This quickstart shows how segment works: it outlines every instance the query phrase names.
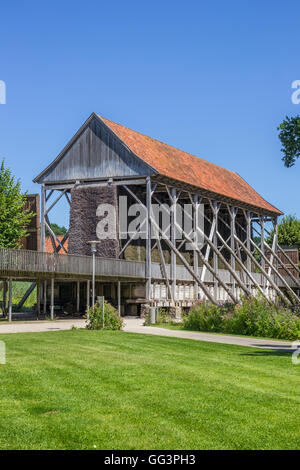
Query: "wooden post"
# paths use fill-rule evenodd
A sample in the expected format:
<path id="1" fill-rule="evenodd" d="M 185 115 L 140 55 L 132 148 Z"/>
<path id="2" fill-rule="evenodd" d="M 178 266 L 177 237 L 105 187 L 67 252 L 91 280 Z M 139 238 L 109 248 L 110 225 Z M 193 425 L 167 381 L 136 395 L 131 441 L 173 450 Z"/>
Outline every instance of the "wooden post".
<path id="1" fill-rule="evenodd" d="M 288 305 L 292 305 L 290 301 L 286 296 L 278 287 L 272 279 L 262 267 L 252 254 L 252 253 L 248 251 L 244 243 L 236 236 L 235 237 L 236 241 L 241 245 L 244 251 L 249 254 L 250 257 L 255 266 L 262 271 L 262 276 L 263 274 L 268 281 L 269 279 L 269 281 L 271 285 L 275 290 L 285 301 Z"/>
<path id="2" fill-rule="evenodd" d="M 117 285 L 117 289 L 118 305 L 118 310 L 120 317 L 121 315 L 121 283 L 122 282 L 118 281 Z"/>
<path id="3" fill-rule="evenodd" d="M 250 211 L 246 211 L 245 210 L 244 215 L 246 222 L 246 245 L 248 250 L 251 251 L 251 242 L 250 244 L 251 236 L 251 213 Z M 246 256 L 247 271 L 251 273 L 251 260 L 247 253 Z M 248 276 L 248 287 L 252 293 L 251 277 L 249 276 Z"/>
<path id="4" fill-rule="evenodd" d="M 41 234 L 41 251 L 44 252 L 45 250 L 45 205 L 46 207 L 45 192 L 46 192 L 44 184 L 42 184 L 41 187 L 41 228 L 40 226 Z"/>
<path id="5" fill-rule="evenodd" d="M 260 220 L 261 234 L 260 249 L 263 254 L 264 254 L 265 233 L 265 221 L 263 216 L 260 216 L 259 218 Z M 261 280 L 263 288 L 265 288 L 266 287 L 265 278 L 262 273 Z M 265 270 L 265 261 L 263 257 L 262 256 L 261 263 L 262 270 Z"/>
<path id="6" fill-rule="evenodd" d="M 80 307 L 80 281 L 77 281 L 76 286 L 76 313 L 79 313 Z"/>
<path id="7" fill-rule="evenodd" d="M 193 218 L 194 240 L 198 248 L 200 248 L 199 245 L 199 237 L 198 233 L 197 228 L 199 224 L 199 196 L 194 194 L 193 199 Z M 197 250 L 193 250 L 193 257 L 194 271 L 196 276 L 198 277 L 199 273 L 199 256 Z M 198 283 L 194 280 L 194 300 L 198 300 L 199 287 Z"/>
<path id="8" fill-rule="evenodd" d="M 212 206 L 213 211 L 213 215 L 215 223 L 214 225 L 215 227 L 213 238 L 213 243 L 217 249 L 218 243 L 217 235 L 218 225 L 218 215 L 219 207 L 216 201 L 213 201 Z M 218 273 L 218 257 L 216 252 L 214 250 L 213 255 L 213 263 L 214 271 Z M 216 300 L 218 300 L 218 282 L 216 278 L 214 278 L 214 295 Z"/>
<path id="9" fill-rule="evenodd" d="M 249 277 L 253 283 L 258 289 L 261 293 L 263 297 L 265 297 L 267 301 L 268 300 L 260 286 L 252 275 L 250 271 L 247 270 L 247 269 L 242 262 L 233 251 L 232 251 L 230 246 L 228 245 L 219 232 L 217 232 L 218 237 L 223 244 L 224 248 L 225 246 L 229 252 L 235 259 L 241 267 Z M 252 296 L 251 290 L 248 289 L 247 286 L 242 283 L 242 281 L 239 281 L 241 287 L 248 296 Z M 225 265 L 229 271 L 230 272 L 231 271 L 231 267 L 230 265 L 225 263 Z M 234 271 L 232 271 L 231 275 L 236 275 Z"/>
<path id="10" fill-rule="evenodd" d="M 12 278 L 9 278 L 9 297 L 8 314 L 8 321 L 11 322 L 12 320 Z"/>
<path id="11" fill-rule="evenodd" d="M 51 292 L 50 309 L 50 317 L 52 321 L 54 318 L 54 279 L 52 276 L 51 281 Z"/>
<path id="12" fill-rule="evenodd" d="M 236 208 L 232 207 L 229 208 L 230 218 L 230 232 L 231 230 L 230 246 L 232 251 L 235 252 L 235 241 L 234 237 L 235 233 L 235 221 L 237 210 Z M 235 259 L 233 255 L 231 253 L 231 267 L 234 272 L 235 270 Z M 236 286 L 234 278 L 232 278 L 232 289 L 235 296 L 236 298 Z"/>
<path id="13" fill-rule="evenodd" d="M 273 253 L 276 249 L 277 239 L 278 233 L 277 218 L 276 216 L 273 220 L 274 235 L 273 237 L 272 246 L 272 250 L 270 254 L 270 264 L 268 270 L 268 274 L 270 277 L 272 273 L 272 269 L 271 266 L 273 265 L 274 261 L 274 257 Z M 269 287 L 269 281 L 267 281 L 267 287 Z"/>
<path id="14" fill-rule="evenodd" d="M 269 266 L 270 270 L 276 272 L 277 276 L 285 286 L 290 293 L 293 299 L 294 298 L 298 304 L 299 302 L 300 304 L 300 299 L 287 282 L 284 278 L 276 269 L 271 262 L 261 250 L 256 246 L 257 249 L 261 255 L 267 265 Z M 268 270 L 268 275 L 270 279 L 270 276 L 269 272 Z M 266 281 L 270 284 L 270 280 Z"/>
<path id="15" fill-rule="evenodd" d="M 87 291 L 86 292 L 86 305 L 87 311 L 89 310 L 90 306 L 90 280 L 87 280 L 86 287 Z"/>
<path id="16" fill-rule="evenodd" d="M 6 278 L 3 282 L 3 316 L 6 317 L 7 311 L 7 282 Z"/>
<path id="17" fill-rule="evenodd" d="M 212 220 L 210 232 L 208 239 L 212 242 L 213 238 L 215 230 L 215 219 Z M 208 263 L 211 248 L 209 244 L 210 243 L 207 243 L 205 255 L 205 259 Z M 204 264 L 202 268 L 201 277 L 201 281 L 204 282 L 205 280 L 206 269 L 206 265 Z M 199 229 L 197 226 L 197 230 L 199 231 Z"/>
<path id="18" fill-rule="evenodd" d="M 149 303 L 151 296 L 151 181 L 150 177 L 147 177 L 146 182 L 146 208 L 147 212 L 146 216 L 147 218 L 146 241 L 146 261 L 145 265 L 146 275 L 146 298 Z"/>
<path id="19" fill-rule="evenodd" d="M 39 318 L 41 310 L 41 284 L 40 279 L 37 279 L 37 319 Z"/>
<path id="20" fill-rule="evenodd" d="M 171 234 L 171 242 L 174 247 L 176 247 L 176 230 L 175 226 L 176 222 L 176 199 L 177 195 L 176 188 L 172 188 L 171 191 L 171 201 L 172 205 L 170 214 Z M 171 268 L 172 290 L 172 297 L 175 303 L 176 301 L 176 254 L 174 250 L 172 250 L 171 253 Z"/>
<path id="21" fill-rule="evenodd" d="M 210 294 L 209 290 L 201 280 L 195 274 L 193 267 L 189 265 L 184 257 L 177 249 L 172 243 L 169 239 L 167 235 L 164 234 L 160 228 L 156 223 L 154 219 L 152 221 L 153 226 L 157 228 L 157 229 L 161 234 L 166 243 L 175 253 L 182 262 L 188 271 L 197 282 L 207 297 L 212 303 L 216 304 L 214 297 Z M 195 244 L 193 240 L 185 233 L 179 225 L 175 221 L 175 226 L 180 230 L 187 241 L 193 245 L 198 252 L 200 258 L 206 266 L 209 271 L 216 277 L 222 286 L 226 291 L 235 303 L 237 301 L 233 296 L 230 290 L 217 274 L 209 264 L 209 263 L 205 261 L 204 257 L 199 249 Z M 197 230 L 200 230 L 199 226 Z"/>
<path id="22" fill-rule="evenodd" d="M 43 289 L 43 313 L 46 317 L 47 309 L 47 282 L 45 279 Z"/>

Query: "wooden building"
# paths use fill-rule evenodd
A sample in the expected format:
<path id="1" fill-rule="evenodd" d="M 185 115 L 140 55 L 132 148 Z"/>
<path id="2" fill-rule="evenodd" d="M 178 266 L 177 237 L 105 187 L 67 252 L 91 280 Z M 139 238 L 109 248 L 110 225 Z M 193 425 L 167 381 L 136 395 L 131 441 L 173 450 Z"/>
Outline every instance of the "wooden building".
<path id="1" fill-rule="evenodd" d="M 144 263 L 144 281 L 122 283 L 121 293 L 122 310 L 136 312 L 139 305 L 150 304 L 173 307 L 187 307 L 199 299 L 206 298 L 215 303 L 228 300 L 236 303 L 240 297 L 259 294 L 271 301 L 278 296 L 290 303 L 292 298 L 298 303 L 299 278 L 287 269 L 283 258 L 288 257 L 277 244 L 277 218 L 283 213 L 264 199 L 238 174 L 165 144 L 93 113 L 87 120 L 53 162 L 34 179 L 41 187 L 41 248 L 45 252 L 45 231 L 47 226 L 53 241 L 61 252 L 67 252 L 65 244 L 68 239 L 68 254 L 83 256 L 90 255 L 88 241 L 97 240 L 97 226 L 104 214 L 99 215 L 98 206 L 107 204 L 114 207 L 117 215 L 114 237 L 99 241 L 97 256 Z M 50 210 L 64 197 L 70 205 L 70 227 L 65 237 L 58 239 L 50 226 Z M 134 203 L 144 210 L 144 218 L 136 230 L 132 231 L 120 221 L 125 211 L 130 223 L 136 214 L 128 212 Z M 275 233 L 271 247 L 266 241 L 270 223 Z M 168 228 L 163 227 L 164 213 L 169 219 Z M 299 270 L 292 259 L 287 259 L 293 269 Z M 117 273 L 112 273 L 116 281 L 120 280 Z M 260 238 L 259 245 L 254 240 L 256 235 Z M 154 213 L 158 206 L 158 218 Z"/>

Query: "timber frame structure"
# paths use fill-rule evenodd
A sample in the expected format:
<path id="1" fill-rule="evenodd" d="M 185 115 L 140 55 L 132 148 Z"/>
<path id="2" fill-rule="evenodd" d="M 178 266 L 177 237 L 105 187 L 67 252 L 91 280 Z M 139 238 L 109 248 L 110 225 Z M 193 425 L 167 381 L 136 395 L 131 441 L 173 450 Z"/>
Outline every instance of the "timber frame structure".
<path id="1" fill-rule="evenodd" d="M 198 300 L 207 299 L 214 303 L 229 301 L 236 303 L 244 296 L 260 295 L 272 303 L 279 297 L 287 304 L 300 303 L 299 293 L 300 289 L 299 277 L 294 275 L 286 266 L 284 259 L 298 272 L 298 268 L 279 245 L 277 238 L 277 220 L 281 212 L 262 199 L 249 186 L 249 198 L 240 196 L 237 188 L 237 197 L 226 190 L 218 192 L 202 184 L 197 185 L 187 177 L 179 179 L 181 162 L 179 161 L 179 176 L 173 177 L 157 169 L 156 160 L 150 165 L 148 156 L 150 143 L 145 140 L 146 159 L 133 144 L 134 132 L 113 123 L 93 113 L 57 158 L 34 181 L 41 184 L 41 251 L 45 251 L 45 232 L 49 231 L 55 254 L 67 253 L 65 245 L 69 232 L 60 241 L 51 228 L 50 212 L 63 197 L 72 206 L 72 190 L 79 188 L 104 187 L 116 187 L 118 194 L 126 195 L 144 209 L 146 216 L 136 232 L 127 234 L 127 239 L 120 241 L 119 259 L 123 259 L 127 248 L 134 243 L 138 233 L 145 233 L 145 246 L 144 273 L 145 294 L 135 302 L 168 307 L 188 307 Z M 170 221 L 166 231 L 154 215 L 153 204 L 159 204 L 161 213 L 169 213 Z M 246 185 L 241 178 L 236 182 L 238 176 L 228 174 L 228 187 L 233 176 L 235 184 Z M 189 221 L 188 229 L 178 221 L 178 207 L 182 217 Z M 272 246 L 267 241 L 271 227 L 273 234 Z M 187 257 L 185 248 L 189 243 L 189 254 Z M 116 271 L 115 280 L 120 279 Z M 99 164 L 106 159 L 106 165 Z M 142 137 L 137 132 L 137 140 Z M 250 188 L 253 192 L 253 205 Z M 154 230 L 157 237 L 152 236 Z"/>

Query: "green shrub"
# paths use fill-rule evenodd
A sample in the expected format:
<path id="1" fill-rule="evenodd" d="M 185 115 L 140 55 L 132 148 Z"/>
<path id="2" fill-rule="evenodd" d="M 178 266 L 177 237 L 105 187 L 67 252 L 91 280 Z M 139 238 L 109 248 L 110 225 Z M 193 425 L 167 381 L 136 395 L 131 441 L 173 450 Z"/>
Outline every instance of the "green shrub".
<path id="1" fill-rule="evenodd" d="M 164 323 L 169 324 L 167 323 L 172 323 L 172 318 L 167 310 L 166 310 L 162 308 L 158 308 L 157 313 L 156 322 L 159 323 Z"/>
<path id="2" fill-rule="evenodd" d="M 224 331 L 230 333 L 235 333 L 253 336 L 269 337 L 271 338 L 293 340 L 300 339 L 300 319 L 288 309 L 274 304 L 269 304 L 266 300 L 257 298 L 243 299 L 241 304 L 236 306 L 231 316 L 226 318 Z"/>
<path id="3" fill-rule="evenodd" d="M 223 327 L 223 310 L 221 306 L 217 306 L 212 304 L 208 302 L 203 302 L 205 303 L 200 303 L 195 306 L 191 308 L 189 315 L 185 316 L 183 320 L 183 325 L 185 329 L 189 329 L 203 331 L 210 331 L 217 332 L 222 331 Z"/>
<path id="4" fill-rule="evenodd" d="M 267 337 L 279 339 L 294 340 L 300 339 L 300 318 L 288 309 L 278 305 L 270 304 L 265 300 L 260 298 L 248 298 L 242 300 L 240 304 L 234 306 L 229 304 L 221 306 L 216 306 L 208 302 L 202 303 L 197 305 L 192 308 L 189 315 L 184 318 L 184 328 L 202 331 L 209 331 L 254 336 Z"/>
<path id="5" fill-rule="evenodd" d="M 123 319 L 119 316 L 119 312 L 110 304 L 105 301 L 104 308 L 104 330 L 121 330 L 123 326 Z M 102 307 L 97 302 L 94 307 L 91 307 L 88 311 L 87 329 L 94 330 L 98 330 L 103 329 L 103 322 Z"/>

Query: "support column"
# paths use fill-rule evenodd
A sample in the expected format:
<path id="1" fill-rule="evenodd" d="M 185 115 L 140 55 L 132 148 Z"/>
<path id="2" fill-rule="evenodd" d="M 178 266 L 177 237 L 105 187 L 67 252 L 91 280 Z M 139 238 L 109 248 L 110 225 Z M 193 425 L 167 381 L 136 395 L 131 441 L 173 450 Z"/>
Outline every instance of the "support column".
<path id="1" fill-rule="evenodd" d="M 230 218 L 231 216 L 230 225 L 231 236 L 230 239 L 230 246 L 232 251 L 235 252 L 235 237 L 234 239 L 235 233 L 235 222 L 236 212 L 236 208 L 232 207 L 230 207 Z M 232 283 L 232 290 L 235 297 L 237 297 L 236 294 L 236 283 L 233 277 L 231 277 Z M 235 259 L 233 255 L 231 253 L 231 267 L 235 272 Z"/>
<path id="2" fill-rule="evenodd" d="M 7 282 L 6 278 L 3 282 L 3 316 L 6 317 L 7 311 Z"/>
<path id="3" fill-rule="evenodd" d="M 213 211 L 214 224 L 215 228 L 213 238 L 213 244 L 217 249 L 218 243 L 217 233 L 218 229 L 218 213 L 219 207 L 216 201 L 213 201 L 212 205 Z M 218 257 L 216 252 L 214 252 L 213 255 L 213 267 L 215 272 L 218 273 Z M 218 301 L 218 290 L 219 284 L 218 286 L 218 281 L 215 277 L 214 280 L 214 296 L 216 301 Z"/>
<path id="4" fill-rule="evenodd" d="M 176 199 L 177 195 L 176 188 L 172 188 L 171 190 L 172 204 L 170 215 L 171 233 L 171 242 L 174 247 L 176 247 L 176 226 L 175 228 L 176 220 Z M 175 304 L 176 302 L 176 254 L 173 249 L 171 252 L 171 268 L 172 290 L 172 294 Z"/>
<path id="5" fill-rule="evenodd" d="M 117 289 L 118 305 L 118 310 L 120 317 L 121 315 L 121 283 L 122 282 L 118 281 L 117 285 Z"/>
<path id="6" fill-rule="evenodd" d="M 273 220 L 273 224 L 274 234 L 272 244 L 272 250 L 270 254 L 270 262 L 272 266 L 274 262 L 275 263 L 273 252 L 277 251 L 276 250 L 278 233 L 277 217 L 276 216 Z M 268 275 L 270 276 L 272 275 L 272 271 L 271 266 L 269 266 L 268 271 Z M 275 277 L 274 275 L 274 279 L 277 284 L 278 282 L 276 275 Z M 267 280 L 267 287 L 269 287 L 269 283 Z"/>
<path id="7" fill-rule="evenodd" d="M 193 200 L 194 201 L 193 208 L 193 221 L 194 227 L 193 225 L 194 233 L 194 240 L 198 248 L 200 248 L 199 245 L 199 236 L 197 228 L 199 225 L 199 197 L 198 195 L 194 195 Z M 193 250 L 193 261 L 195 274 L 198 278 L 199 272 L 199 256 L 197 250 Z M 198 300 L 199 294 L 199 287 L 198 282 L 194 281 L 194 301 Z"/>
<path id="8" fill-rule="evenodd" d="M 45 279 L 43 287 L 43 313 L 46 317 L 47 309 L 47 282 Z"/>
<path id="9" fill-rule="evenodd" d="M 91 281 L 87 280 L 86 287 L 87 288 L 86 295 L 86 305 L 87 311 L 89 310 L 90 306 L 90 282 Z"/>
<path id="10" fill-rule="evenodd" d="M 51 278 L 51 290 L 50 311 L 50 317 L 52 321 L 54 318 L 54 278 Z"/>
<path id="11" fill-rule="evenodd" d="M 8 314 L 8 321 L 11 322 L 12 320 L 12 278 L 9 278 L 9 297 Z"/>
<path id="12" fill-rule="evenodd" d="M 79 313 L 80 307 L 80 283 L 81 282 L 77 281 L 76 286 L 76 313 Z"/>
<path id="13" fill-rule="evenodd" d="M 147 219 L 146 242 L 146 261 L 145 265 L 146 271 L 146 298 L 148 303 L 151 299 L 151 181 L 150 177 L 147 177 L 146 182 L 146 197 Z"/>
<path id="14" fill-rule="evenodd" d="M 251 238 L 252 234 L 251 225 L 251 213 L 252 212 L 248 211 L 244 213 L 244 214 L 246 221 L 246 246 L 249 252 L 251 251 Z M 247 253 L 246 256 L 247 269 L 251 274 L 251 260 Z M 250 277 L 248 275 L 248 287 L 252 294 L 252 286 Z"/>
<path id="15" fill-rule="evenodd" d="M 263 215 L 258 218 L 260 219 L 261 235 L 260 248 L 263 254 L 264 254 L 265 250 L 265 223 Z M 263 289 L 266 287 L 265 278 L 262 273 L 261 277 L 261 281 Z M 265 261 L 262 256 L 261 261 L 261 265 L 263 270 L 265 270 Z"/>
<path id="16" fill-rule="evenodd" d="M 40 279 L 37 279 L 37 319 L 39 318 L 41 311 L 41 284 Z"/>
<path id="17" fill-rule="evenodd" d="M 41 234 L 41 251 L 44 252 L 45 250 L 45 213 L 46 199 L 45 194 L 46 192 L 44 184 L 42 184 L 41 187 L 41 228 L 40 226 Z"/>

